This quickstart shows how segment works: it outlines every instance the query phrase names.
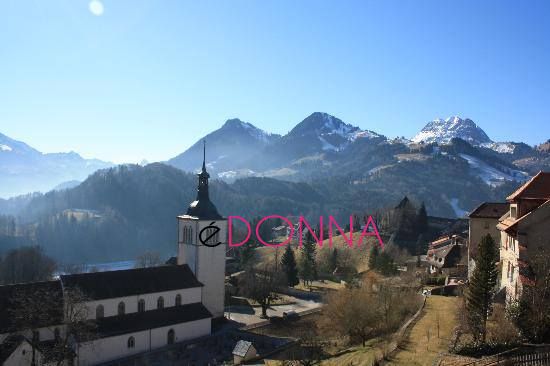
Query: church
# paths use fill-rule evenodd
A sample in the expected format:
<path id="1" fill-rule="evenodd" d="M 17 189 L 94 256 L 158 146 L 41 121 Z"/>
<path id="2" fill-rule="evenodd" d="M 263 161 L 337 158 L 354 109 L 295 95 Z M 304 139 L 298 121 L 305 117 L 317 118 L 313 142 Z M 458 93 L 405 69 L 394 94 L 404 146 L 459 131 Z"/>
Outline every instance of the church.
<path id="1" fill-rule="evenodd" d="M 212 320 L 224 316 L 224 292 L 227 221 L 219 213 L 209 197 L 209 176 L 205 164 L 204 146 L 202 170 L 198 175 L 197 197 L 189 206 L 186 213 L 177 217 L 178 227 L 178 255 L 166 265 L 156 267 L 102 272 L 61 275 L 58 280 L 41 282 L 0 286 L 0 365 L 58 364 L 59 356 L 51 351 L 61 339 L 69 339 L 70 356 L 63 356 L 65 365 L 94 365 L 161 348 L 171 344 L 210 335 Z M 82 307 L 85 313 L 84 318 L 94 325 L 88 337 L 79 337 L 69 333 L 75 328 L 70 319 L 72 306 L 68 294 L 75 292 L 82 294 Z M 21 322 L 17 315 L 26 300 L 35 297 L 40 304 L 54 303 L 53 309 L 47 309 L 47 316 L 34 316 L 27 322 Z"/>

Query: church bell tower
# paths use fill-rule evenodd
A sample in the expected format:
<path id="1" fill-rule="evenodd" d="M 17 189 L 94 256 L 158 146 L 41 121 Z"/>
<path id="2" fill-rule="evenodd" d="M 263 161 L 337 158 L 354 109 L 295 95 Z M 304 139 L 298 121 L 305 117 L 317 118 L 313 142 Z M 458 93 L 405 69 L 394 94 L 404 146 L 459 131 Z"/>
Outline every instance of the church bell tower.
<path id="1" fill-rule="evenodd" d="M 208 310 L 212 313 L 214 318 L 223 317 L 224 313 L 225 269 L 225 259 L 227 239 L 227 220 L 220 215 L 209 197 L 208 181 L 210 176 L 206 170 L 205 157 L 205 143 L 203 140 L 203 160 L 202 169 L 198 176 L 198 183 L 196 200 L 189 205 L 186 214 L 178 216 L 178 251 L 177 264 L 187 264 L 196 277 L 204 286 L 202 292 L 202 302 Z"/>

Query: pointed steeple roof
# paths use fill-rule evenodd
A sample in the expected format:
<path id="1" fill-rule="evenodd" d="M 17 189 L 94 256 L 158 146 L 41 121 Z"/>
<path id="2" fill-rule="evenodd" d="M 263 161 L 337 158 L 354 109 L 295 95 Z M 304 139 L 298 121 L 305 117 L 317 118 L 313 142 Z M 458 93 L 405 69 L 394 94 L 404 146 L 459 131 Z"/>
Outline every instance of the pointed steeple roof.
<path id="1" fill-rule="evenodd" d="M 210 201 L 209 194 L 209 183 L 208 181 L 210 176 L 206 169 L 205 156 L 206 156 L 205 149 L 206 142 L 203 139 L 203 158 L 202 169 L 198 175 L 197 199 L 191 203 L 187 211 L 187 215 L 197 217 L 200 219 L 208 220 L 212 219 L 213 220 L 222 219 L 222 216 L 218 212 L 214 204 Z"/>
<path id="2" fill-rule="evenodd" d="M 206 142 L 207 141 L 203 140 L 203 158 L 202 169 L 202 173 L 204 173 L 209 174 L 206 172 L 205 161 L 205 148 Z"/>

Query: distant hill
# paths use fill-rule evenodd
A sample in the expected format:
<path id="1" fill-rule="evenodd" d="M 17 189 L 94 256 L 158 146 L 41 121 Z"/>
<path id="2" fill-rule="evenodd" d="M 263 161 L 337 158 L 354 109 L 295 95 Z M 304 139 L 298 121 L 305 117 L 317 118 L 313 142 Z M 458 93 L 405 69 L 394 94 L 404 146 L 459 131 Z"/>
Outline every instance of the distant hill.
<path id="1" fill-rule="evenodd" d="M 381 208 L 393 206 L 405 196 L 416 202 L 424 202 L 429 215 L 452 218 L 461 217 L 484 201 L 500 201 L 538 170 L 550 170 L 550 152 L 546 143 L 534 148 L 520 142 L 493 142 L 473 121 L 456 117 L 441 122 L 454 132 L 440 131 L 431 124 L 433 142 L 415 138 L 416 142 L 403 137 L 391 139 L 372 131 L 362 129 L 325 113 L 317 112 L 307 117 L 283 136 L 268 133 L 238 119 L 229 120 L 219 129 L 206 136 L 208 169 L 211 174 L 211 196 L 222 215 L 237 215 L 252 219 L 262 215 L 304 216 L 316 221 L 320 215 L 332 215 L 344 224 L 351 214 L 369 214 Z M 167 256 L 175 252 L 175 216 L 184 212 L 196 193 L 196 177 L 193 173 L 202 163 L 202 138 L 191 148 L 164 164 L 126 165 L 97 171 L 73 188 L 70 184 L 44 194 L 27 195 L 0 201 L 0 217 L 0 253 L 3 243 L 10 246 L 27 241 L 41 245 L 58 260 L 84 262 L 132 258 L 146 250 L 156 250 Z M 8 152 L 18 151 L 29 160 L 23 167 L 41 166 L 44 155 L 22 143 L 4 139 L 1 148 Z"/>
<path id="2" fill-rule="evenodd" d="M 196 175 L 159 163 L 144 166 L 125 165 L 99 171 L 93 174 L 77 187 L 9 200 L 0 201 L 0 214 L 7 213 L 17 217 L 17 236 L 28 235 L 28 241 L 43 246 L 47 252 L 61 262 L 94 262 L 131 259 L 147 250 L 156 250 L 166 257 L 175 254 L 176 246 L 175 216 L 184 213 L 196 194 Z M 507 183 L 493 188 L 468 175 L 468 162 L 441 154 L 426 161 L 421 159 L 404 160 L 365 177 L 335 176 L 308 182 L 292 182 L 263 177 L 252 177 L 240 179 L 231 184 L 218 180 L 211 180 L 211 198 L 223 215 L 239 215 L 251 220 L 255 217 L 276 214 L 284 216 L 304 216 L 316 223 L 320 215 L 336 217 L 344 226 L 351 214 L 371 214 L 380 208 L 392 206 L 406 195 L 417 202 L 425 202 L 430 215 L 454 217 L 458 210 L 471 210 L 480 202 L 486 200 L 502 200 L 516 185 Z"/>
<path id="3" fill-rule="evenodd" d="M 193 172 L 199 170 L 202 161 L 203 147 L 203 140 L 207 141 L 207 154 L 208 168 L 210 172 L 221 176 L 225 175 L 228 178 L 233 178 L 237 176 L 246 176 L 254 172 L 249 169 L 253 168 L 256 154 L 280 138 L 280 135 L 268 133 L 260 129 L 249 123 L 236 119 L 230 119 L 219 129 L 211 133 L 200 139 L 192 146 L 184 152 L 169 160 L 167 163 L 183 170 Z"/>
<path id="4" fill-rule="evenodd" d="M 24 143 L 13 139 L 0 133 L 0 196 L 5 198 L 37 191 L 45 192 L 64 182 L 75 180 L 83 180 L 90 174 L 97 170 L 111 166 L 113 164 L 94 159 L 84 159 L 75 152 L 63 153 L 52 153 L 44 154 Z"/>

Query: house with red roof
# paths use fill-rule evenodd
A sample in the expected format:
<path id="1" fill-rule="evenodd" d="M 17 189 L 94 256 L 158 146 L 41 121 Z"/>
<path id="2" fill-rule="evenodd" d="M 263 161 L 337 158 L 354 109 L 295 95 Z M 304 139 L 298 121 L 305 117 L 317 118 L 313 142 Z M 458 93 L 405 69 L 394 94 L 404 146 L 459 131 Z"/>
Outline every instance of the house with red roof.
<path id="1" fill-rule="evenodd" d="M 510 207 L 503 216 L 499 218 L 497 228 L 500 232 L 500 265 L 501 269 L 500 286 L 505 292 L 507 301 L 517 300 L 520 295 L 522 288 L 534 283 L 534 274 L 530 265 L 530 260 L 541 250 L 550 250 L 550 172 L 540 172 L 506 198 Z"/>

